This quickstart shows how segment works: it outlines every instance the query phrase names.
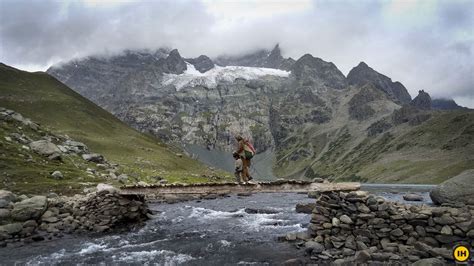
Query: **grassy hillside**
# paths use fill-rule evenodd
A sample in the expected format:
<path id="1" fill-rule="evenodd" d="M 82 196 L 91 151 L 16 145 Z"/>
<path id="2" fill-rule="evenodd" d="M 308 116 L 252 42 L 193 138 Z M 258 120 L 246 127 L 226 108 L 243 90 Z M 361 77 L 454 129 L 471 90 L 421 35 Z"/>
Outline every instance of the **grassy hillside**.
<path id="1" fill-rule="evenodd" d="M 370 86 L 338 92 L 331 98 L 325 100 L 334 103 L 331 120 L 320 124 L 306 124 L 303 128 L 290 123 L 303 115 L 297 114 L 290 119 L 286 119 L 290 124 L 286 125 L 286 135 L 276 152 L 277 162 L 274 169 L 277 176 L 297 178 L 309 178 L 320 177 L 338 181 L 352 181 L 386 183 L 439 183 L 456 175 L 467 169 L 474 169 L 474 110 L 449 110 L 445 111 L 429 110 L 415 110 L 411 108 L 403 108 L 404 112 L 399 112 L 401 106 L 396 105 Z M 409 121 L 396 123 L 394 112 L 400 114 Z M 282 108 L 297 106 L 296 102 L 291 102 Z M 378 124 L 376 133 L 371 134 L 371 128 Z"/>
<path id="2" fill-rule="evenodd" d="M 176 181 L 192 182 L 209 180 L 201 176 L 210 174 L 208 168 L 198 162 L 180 154 L 178 150 L 169 147 L 161 143 L 154 138 L 136 131 L 123 123 L 107 112 L 81 96 L 54 78 L 45 73 L 32 73 L 21 71 L 0 63 L 0 106 L 16 111 L 38 123 L 55 133 L 65 135 L 87 144 L 92 151 L 103 154 L 109 161 L 120 164 L 123 172 L 135 179 L 149 181 L 150 176 L 161 176 L 171 182 Z M 19 164 L 15 174 L 19 176 L 23 174 L 32 175 L 21 171 L 28 166 Z"/>

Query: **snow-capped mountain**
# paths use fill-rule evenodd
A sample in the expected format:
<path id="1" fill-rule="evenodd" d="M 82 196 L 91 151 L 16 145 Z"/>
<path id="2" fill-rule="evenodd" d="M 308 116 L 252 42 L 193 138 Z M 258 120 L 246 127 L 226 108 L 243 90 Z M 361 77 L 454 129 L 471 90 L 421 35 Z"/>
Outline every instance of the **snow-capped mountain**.
<path id="1" fill-rule="evenodd" d="M 269 68 L 255 67 L 231 66 L 227 66 L 223 67 L 216 65 L 211 69 L 203 73 L 199 72 L 192 64 L 186 62 L 187 69 L 181 74 L 164 74 L 162 82 L 163 85 L 172 85 L 178 90 L 187 87 L 203 86 L 209 88 L 215 88 L 218 84 L 223 82 L 228 83 L 232 83 L 237 79 L 252 80 L 256 80 L 264 76 L 270 75 L 268 76 L 288 77 L 291 72 L 282 70 Z"/>

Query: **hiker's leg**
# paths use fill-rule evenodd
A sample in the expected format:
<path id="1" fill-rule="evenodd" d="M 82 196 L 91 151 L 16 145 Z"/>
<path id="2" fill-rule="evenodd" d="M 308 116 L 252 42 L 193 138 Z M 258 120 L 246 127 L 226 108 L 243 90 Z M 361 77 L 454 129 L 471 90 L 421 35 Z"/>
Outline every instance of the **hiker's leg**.
<path id="1" fill-rule="evenodd" d="M 248 176 L 249 178 L 248 169 L 248 160 L 246 159 L 242 159 L 243 163 L 243 170 L 242 174 L 243 180 L 244 182 L 248 182 L 249 181 Z"/>
<path id="2" fill-rule="evenodd" d="M 235 178 L 237 183 L 241 183 L 240 174 L 240 172 L 236 171 L 234 172 Z"/>

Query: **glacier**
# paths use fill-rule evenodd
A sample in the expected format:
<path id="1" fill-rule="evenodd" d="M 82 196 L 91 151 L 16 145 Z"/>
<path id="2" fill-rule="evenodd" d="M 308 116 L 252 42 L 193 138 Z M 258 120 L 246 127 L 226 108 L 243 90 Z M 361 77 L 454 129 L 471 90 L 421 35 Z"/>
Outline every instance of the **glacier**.
<path id="1" fill-rule="evenodd" d="M 210 88 L 215 88 L 219 82 L 232 82 L 236 79 L 241 78 L 247 80 L 257 79 L 260 77 L 268 75 L 282 77 L 289 77 L 290 72 L 278 69 L 255 67 L 231 66 L 215 66 L 207 72 L 202 73 L 195 69 L 194 65 L 187 62 L 187 70 L 181 74 L 164 74 L 162 82 L 163 85 L 173 85 L 178 91 L 185 87 L 204 86 Z"/>

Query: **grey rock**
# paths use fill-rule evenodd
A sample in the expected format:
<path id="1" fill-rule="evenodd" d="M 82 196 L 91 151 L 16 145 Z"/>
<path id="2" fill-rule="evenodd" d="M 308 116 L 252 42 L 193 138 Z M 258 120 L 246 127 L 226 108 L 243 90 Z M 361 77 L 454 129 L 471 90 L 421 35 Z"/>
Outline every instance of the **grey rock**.
<path id="1" fill-rule="evenodd" d="M 287 241 L 295 241 L 296 239 L 296 233 L 287 233 L 285 237 Z"/>
<path id="2" fill-rule="evenodd" d="M 324 250 L 325 250 L 325 247 L 321 244 L 315 241 L 307 241 L 306 243 L 305 241 L 305 246 L 306 250 L 308 253 L 319 254 Z"/>
<path id="3" fill-rule="evenodd" d="M 34 228 L 38 226 L 37 222 L 34 220 L 29 220 L 23 223 L 23 227 L 34 227 Z"/>
<path id="4" fill-rule="evenodd" d="M 445 225 L 450 225 L 455 223 L 455 220 L 448 214 L 443 214 L 442 216 L 438 217 L 434 217 L 433 220 L 436 224 Z"/>
<path id="5" fill-rule="evenodd" d="M 474 238 L 474 229 L 469 231 L 466 233 L 466 236 L 470 238 Z"/>
<path id="6" fill-rule="evenodd" d="M 34 196 L 34 197 L 15 203 L 13 209 L 11 213 L 12 218 L 19 221 L 24 221 L 38 218 L 47 210 L 48 202 L 45 196 Z"/>
<path id="7" fill-rule="evenodd" d="M 48 156 L 48 158 L 49 160 L 54 161 L 62 161 L 62 158 L 61 154 L 57 153 L 54 153 Z"/>
<path id="8" fill-rule="evenodd" d="M 8 201 L 4 199 L 0 199 L 0 208 L 8 208 L 10 204 L 10 201 Z"/>
<path id="9" fill-rule="evenodd" d="M 423 196 L 418 194 L 410 193 L 403 195 L 403 199 L 407 201 L 423 201 Z"/>
<path id="10" fill-rule="evenodd" d="M 368 250 L 359 250 L 361 251 L 357 251 L 354 258 L 356 263 L 365 263 L 371 259 L 371 255 Z"/>
<path id="11" fill-rule="evenodd" d="M 450 235 L 436 235 L 435 238 L 438 242 L 445 244 L 453 244 L 461 240 L 462 238 L 458 236 Z"/>
<path id="12" fill-rule="evenodd" d="M 447 225 L 446 225 L 444 226 L 443 226 L 441 230 L 441 234 L 446 235 L 453 235 L 453 231 L 451 227 Z"/>
<path id="13" fill-rule="evenodd" d="M 6 209 L 0 208 L 0 223 L 3 220 L 7 220 L 10 216 L 10 210 Z"/>
<path id="14" fill-rule="evenodd" d="M 66 140 L 63 144 L 62 146 L 66 148 L 66 152 L 73 153 L 81 154 L 90 152 L 87 146 L 87 145 L 81 142 L 70 140 Z"/>
<path id="15" fill-rule="evenodd" d="M 306 213 L 310 214 L 316 205 L 316 203 L 297 203 L 295 208 L 297 213 Z"/>
<path id="16" fill-rule="evenodd" d="M 460 174 L 442 183 L 430 192 L 430 196 L 432 200 L 435 204 L 439 204 L 453 202 L 462 202 L 466 204 L 474 204 L 474 170 L 466 170 Z"/>
<path id="17" fill-rule="evenodd" d="M 0 227 L 0 232 L 3 232 L 10 235 L 18 234 L 23 228 L 22 223 L 10 223 L 12 224 L 8 224 L 1 226 Z"/>
<path id="18" fill-rule="evenodd" d="M 64 178 L 63 174 L 59 171 L 54 171 L 51 175 L 52 178 L 58 179 L 62 179 Z"/>
<path id="19" fill-rule="evenodd" d="M 101 155 L 96 153 L 91 153 L 93 154 L 82 154 L 82 158 L 87 161 L 97 163 L 106 163 L 106 162 L 105 158 Z"/>
<path id="20" fill-rule="evenodd" d="M 425 258 L 427 259 L 422 259 L 417 261 L 412 264 L 412 266 L 444 266 L 445 264 L 444 262 L 436 258 Z"/>
<path id="21" fill-rule="evenodd" d="M 353 221 L 352 220 L 349 216 L 345 215 L 341 215 L 339 218 L 339 219 L 342 223 L 349 224 L 353 224 Z"/>
<path id="22" fill-rule="evenodd" d="M 286 266 L 304 266 L 305 264 L 305 263 L 302 259 L 296 258 L 294 259 L 290 259 L 283 262 L 283 265 Z"/>
<path id="23" fill-rule="evenodd" d="M 431 252 L 431 255 L 436 256 L 440 256 L 446 259 L 453 260 L 453 253 L 452 249 L 442 248 L 433 248 Z"/>
<path id="24" fill-rule="evenodd" d="M 399 228 L 397 228 L 391 231 L 390 232 L 390 233 L 392 236 L 399 237 L 403 235 L 405 233 Z"/>
<path id="25" fill-rule="evenodd" d="M 243 210 L 247 213 L 252 214 L 264 213 L 265 214 L 274 214 L 279 212 L 277 210 L 269 209 L 262 209 L 250 208 L 246 208 Z"/>
<path id="26" fill-rule="evenodd" d="M 37 153 L 44 156 L 49 156 L 56 153 L 60 154 L 61 152 L 59 148 L 53 143 L 47 140 L 39 140 L 37 141 L 31 142 L 29 145 L 30 148 Z"/>
<path id="27" fill-rule="evenodd" d="M 15 194 L 9 191 L 4 190 L 0 190 L 0 200 L 5 200 L 7 202 L 12 202 L 16 201 L 17 197 Z"/>

